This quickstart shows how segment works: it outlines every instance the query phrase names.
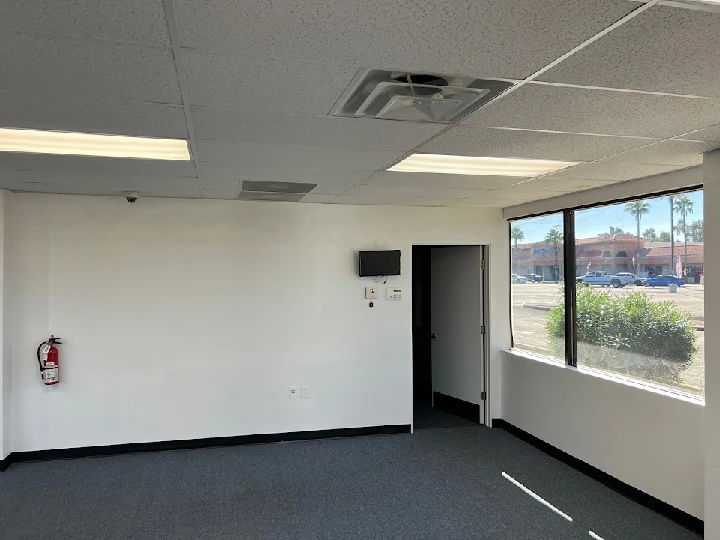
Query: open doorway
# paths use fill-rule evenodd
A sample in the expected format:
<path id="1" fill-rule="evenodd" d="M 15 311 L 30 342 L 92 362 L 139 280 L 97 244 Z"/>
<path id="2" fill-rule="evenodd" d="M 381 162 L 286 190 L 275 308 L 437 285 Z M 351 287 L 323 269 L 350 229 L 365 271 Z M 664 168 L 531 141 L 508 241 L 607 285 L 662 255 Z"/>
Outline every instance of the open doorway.
<path id="1" fill-rule="evenodd" d="M 485 420 L 485 371 L 484 266 L 485 250 L 483 246 L 413 246 L 412 259 L 413 359 L 414 429 L 482 424 Z"/>

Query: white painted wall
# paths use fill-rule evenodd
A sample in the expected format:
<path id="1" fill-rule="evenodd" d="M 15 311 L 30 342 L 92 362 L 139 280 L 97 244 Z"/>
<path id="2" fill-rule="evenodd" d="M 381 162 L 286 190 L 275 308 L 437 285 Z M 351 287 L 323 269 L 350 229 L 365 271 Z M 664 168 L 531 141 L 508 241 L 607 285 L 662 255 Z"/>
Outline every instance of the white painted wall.
<path id="1" fill-rule="evenodd" d="M 0 190 L 0 459 L 4 459 L 11 451 L 11 374 L 10 351 L 10 333 L 11 315 L 8 311 L 10 304 L 9 298 L 12 293 L 10 286 L 10 282 L 6 277 L 5 267 L 8 262 L 6 255 L 10 244 L 7 239 L 9 231 L 6 225 L 6 207 L 12 196 L 11 192 L 4 190 Z"/>
<path id="2" fill-rule="evenodd" d="M 432 267 L 431 276 L 431 312 L 432 330 L 438 337 L 432 341 L 432 377 L 433 391 L 461 399 L 476 404 L 481 404 L 483 372 L 482 357 L 483 344 L 480 329 L 482 325 L 482 253 L 480 247 L 466 246 L 444 248 L 434 248 L 431 252 Z"/>
<path id="3" fill-rule="evenodd" d="M 491 248 L 491 358 L 498 363 L 500 351 L 509 346 L 507 227 L 499 210 L 350 206 L 143 198 L 131 206 L 119 197 L 87 197 L 16 193 L 7 208 L 13 248 L 9 255 L 14 294 L 12 301 L 12 447 L 14 451 L 390 424 L 407 424 L 412 422 L 411 244 L 489 244 Z M 403 276 L 391 278 L 387 284 L 405 289 L 402 302 L 379 299 L 371 310 L 362 291 L 373 279 L 358 278 L 353 255 L 359 249 L 402 249 Z M 64 338 L 61 353 L 61 385 L 46 389 L 39 380 L 34 356 L 37 344 L 52 333 Z M 309 385 L 311 399 L 288 400 L 288 385 Z M 490 395 L 500 399 L 499 379 Z M 492 415 L 502 413 L 496 400 Z"/>
<path id="4" fill-rule="evenodd" d="M 713 331 L 707 331 L 705 337 L 705 386 L 706 400 L 705 423 L 705 453 L 706 457 L 705 470 L 705 537 L 711 539 L 720 538 L 720 515 L 717 510 L 720 506 L 720 368 L 717 355 L 720 350 L 720 334 L 714 330 L 720 327 L 720 290 L 717 278 L 720 274 L 720 213 L 713 211 L 720 207 L 720 152 L 716 151 L 704 156 L 704 208 L 711 210 L 704 213 L 705 225 L 705 275 L 715 277 L 706 281 L 705 290 L 705 326 Z"/>
<path id="5" fill-rule="evenodd" d="M 704 501 L 704 446 L 703 442 L 704 408 L 701 403 L 671 397 L 553 363 L 539 361 L 514 352 L 504 352 L 503 357 L 503 418 L 512 424 L 601 470 L 696 517 L 702 518 Z M 712 515 L 708 506 L 707 517 Z"/>

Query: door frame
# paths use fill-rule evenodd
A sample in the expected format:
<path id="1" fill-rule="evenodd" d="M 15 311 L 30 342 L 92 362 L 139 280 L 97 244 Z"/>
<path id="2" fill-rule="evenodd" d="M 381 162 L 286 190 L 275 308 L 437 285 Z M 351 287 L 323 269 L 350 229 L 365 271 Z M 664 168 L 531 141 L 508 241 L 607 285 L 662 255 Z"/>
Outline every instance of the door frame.
<path id="1" fill-rule="evenodd" d="M 481 392 L 484 392 L 485 398 L 480 405 L 483 413 L 483 426 L 492 427 L 492 421 L 490 413 L 492 409 L 491 404 L 493 397 L 490 391 L 490 380 L 491 372 L 489 359 L 491 330 L 489 312 L 490 314 L 489 281 L 490 253 L 489 245 L 485 244 L 429 243 L 412 243 L 410 251 L 412 256 L 412 248 L 416 246 L 432 248 L 453 247 L 480 247 L 482 264 L 481 283 L 482 305 L 482 324 L 485 328 L 485 333 L 483 337 L 480 359 L 483 376 Z M 414 388 L 413 367 L 410 376 L 410 382 L 413 387 L 413 395 L 411 399 L 411 407 L 414 399 Z M 411 432 L 414 432 L 414 415 L 413 417 Z M 410 327 L 412 341 L 412 323 Z"/>

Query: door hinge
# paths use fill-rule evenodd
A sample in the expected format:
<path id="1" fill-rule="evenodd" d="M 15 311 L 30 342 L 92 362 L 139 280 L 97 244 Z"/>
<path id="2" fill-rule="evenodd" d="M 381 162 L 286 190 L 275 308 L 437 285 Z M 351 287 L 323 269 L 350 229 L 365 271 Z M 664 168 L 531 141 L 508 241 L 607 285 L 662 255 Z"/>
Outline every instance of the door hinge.
<path id="1" fill-rule="evenodd" d="M 485 391 L 482 391 L 481 394 L 481 400 L 484 401 L 487 399 L 487 395 Z"/>
<path id="2" fill-rule="evenodd" d="M 481 335 L 485 335 L 486 333 L 486 327 L 483 325 L 480 330 Z"/>
<path id="3" fill-rule="evenodd" d="M 486 263 L 485 259 L 482 259 L 481 262 L 481 269 L 484 270 L 486 269 Z"/>

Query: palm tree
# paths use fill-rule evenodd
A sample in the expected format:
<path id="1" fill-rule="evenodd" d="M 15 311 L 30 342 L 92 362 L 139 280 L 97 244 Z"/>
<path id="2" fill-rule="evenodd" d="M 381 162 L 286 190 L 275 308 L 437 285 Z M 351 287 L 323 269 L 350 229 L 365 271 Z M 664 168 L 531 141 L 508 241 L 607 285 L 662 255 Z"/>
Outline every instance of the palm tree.
<path id="1" fill-rule="evenodd" d="M 638 273 L 639 263 L 640 241 L 641 237 L 640 232 L 640 224 L 642 215 L 648 214 L 650 211 L 650 204 L 643 200 L 641 201 L 637 201 L 631 202 L 625 205 L 625 211 L 635 217 L 637 229 L 637 243 L 635 261 L 636 268 L 634 269 L 636 273 Z"/>
<path id="2" fill-rule="evenodd" d="M 681 218 L 681 220 L 677 228 L 682 232 L 684 239 L 684 244 L 685 266 L 687 266 L 687 250 L 688 236 L 687 215 L 693 213 L 694 203 L 686 194 L 675 198 L 675 212 L 679 214 Z"/>
<path id="3" fill-rule="evenodd" d="M 511 237 L 514 242 L 513 262 L 514 272 L 517 273 L 517 249 L 518 241 L 524 240 L 524 232 L 520 227 L 516 225 L 512 225 L 511 230 Z"/>
<path id="4" fill-rule="evenodd" d="M 554 271 L 556 284 L 559 280 L 558 250 L 558 244 L 563 241 L 563 233 L 559 231 L 558 227 L 553 227 L 547 234 L 545 238 L 545 243 L 554 245 L 555 265 Z"/>

